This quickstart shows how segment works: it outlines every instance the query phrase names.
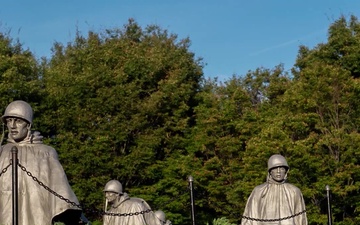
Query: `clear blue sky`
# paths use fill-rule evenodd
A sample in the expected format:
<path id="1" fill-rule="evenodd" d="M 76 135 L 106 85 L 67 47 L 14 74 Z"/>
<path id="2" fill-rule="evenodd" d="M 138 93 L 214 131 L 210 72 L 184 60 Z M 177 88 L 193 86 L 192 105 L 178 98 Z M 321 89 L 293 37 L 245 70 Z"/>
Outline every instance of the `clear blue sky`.
<path id="1" fill-rule="evenodd" d="M 14 39 L 19 38 L 24 47 L 29 49 L 38 57 L 45 56 L 50 58 L 52 45 L 56 41 L 64 44 L 73 41 L 77 29 L 86 35 L 88 30 L 99 31 L 106 28 L 122 27 L 130 18 L 134 18 L 141 26 L 155 24 L 182 38 L 189 37 L 192 43 L 190 50 L 198 57 L 202 57 L 206 65 L 204 69 L 205 77 L 217 77 L 221 80 L 226 80 L 234 74 L 243 76 L 249 70 L 254 70 L 259 67 L 272 68 L 282 62 L 287 70 L 294 64 L 299 45 L 305 45 L 311 48 L 327 39 L 327 30 L 331 23 L 343 15 L 347 17 L 354 15 L 360 18 L 360 1 L 354 0 L 228 0 L 84 0 L 60 0 L 56 1 L 24 0 L 2 1 L 0 12 L 0 31 L 11 28 L 10 36 Z"/>

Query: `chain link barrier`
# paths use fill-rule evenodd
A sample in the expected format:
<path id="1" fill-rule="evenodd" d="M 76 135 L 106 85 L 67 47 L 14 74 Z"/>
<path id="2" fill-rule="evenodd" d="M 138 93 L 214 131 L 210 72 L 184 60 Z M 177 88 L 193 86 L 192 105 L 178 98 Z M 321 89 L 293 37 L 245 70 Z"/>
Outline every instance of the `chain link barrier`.
<path id="1" fill-rule="evenodd" d="M 11 160 L 9 164 L 9 165 L 5 167 L 5 168 L 1 170 L 0 175 L 0 176 L 6 172 L 7 172 L 7 170 L 12 164 Z"/>
<path id="2" fill-rule="evenodd" d="M 105 212 L 102 214 L 109 216 L 118 216 L 120 217 L 125 216 L 123 217 L 128 216 L 130 216 L 139 215 L 151 212 L 153 211 L 150 209 L 148 209 L 140 212 L 128 213 L 117 213 Z"/>
<path id="3" fill-rule="evenodd" d="M 301 215 L 307 212 L 306 209 L 296 214 L 281 218 L 267 219 L 253 218 L 248 216 L 242 215 L 239 213 L 234 212 L 226 209 L 227 208 L 223 208 L 223 210 L 227 212 L 229 216 L 234 218 L 238 218 L 236 224 L 239 225 L 241 224 L 241 219 L 244 219 L 252 221 L 263 222 L 279 222 L 281 221 L 290 219 Z M 205 196 L 204 194 L 203 196 Z M 240 223 L 239 221 L 240 219 Z"/>
<path id="4" fill-rule="evenodd" d="M 70 200 L 59 194 L 46 185 L 36 177 L 29 171 L 26 169 L 27 168 L 19 163 L 18 164 L 18 165 L 22 171 L 23 171 L 34 181 L 40 186 L 58 198 L 64 201 L 69 204 L 85 211 L 91 212 L 102 216 L 102 215 L 113 216 L 124 217 L 129 216 L 144 215 L 142 214 L 153 212 L 151 211 L 153 210 L 149 209 L 143 211 L 131 213 L 118 213 L 104 212 L 97 210 L 90 210 L 82 207 L 81 205 L 74 202 Z M 12 164 L 12 162 L 10 162 L 5 168 L 1 170 L 0 175 L 1 176 L 5 173 L 6 173 L 8 169 Z M 184 192 L 170 199 L 166 204 L 168 204 L 173 201 L 180 196 L 182 196 L 185 192 L 184 190 Z"/>
<path id="5" fill-rule="evenodd" d="M 23 171 L 44 189 L 65 202 L 82 210 L 82 206 L 70 200 L 59 194 L 46 185 L 42 182 L 29 171 L 26 169 L 27 168 L 19 163 L 18 164 L 18 165 L 22 171 Z M 87 211 L 95 212 L 100 215 L 115 216 L 121 217 L 132 216 L 141 215 L 147 213 L 152 212 L 151 208 L 143 211 L 131 213 L 117 213 L 105 212 L 101 212 L 97 210 L 89 210 Z M 239 217 L 241 217 L 248 220 L 260 222 L 276 222 L 290 219 L 298 216 L 307 212 L 306 211 L 305 209 L 304 211 L 297 213 L 293 215 L 281 218 L 275 219 L 265 219 L 253 218 L 246 216 L 242 215 Z M 166 205 L 180 197 L 184 194 L 189 190 L 189 185 L 186 190 L 185 190 L 181 193 L 179 195 L 175 196 L 165 203 L 165 205 Z M 8 169 L 12 164 L 13 163 L 9 162 L 11 163 L 1 170 L 0 175 L 1 176 L 5 173 L 6 173 Z"/>
<path id="6" fill-rule="evenodd" d="M 248 220 L 260 222 L 277 222 L 290 219 L 298 216 L 302 214 L 306 213 L 306 210 L 304 210 L 300 212 L 293 215 L 281 218 L 275 219 L 265 219 L 253 218 L 242 215 L 241 217 Z"/>
<path id="7" fill-rule="evenodd" d="M 21 169 L 23 171 L 30 177 L 31 177 L 33 181 L 37 182 L 39 185 L 52 194 L 62 200 L 66 202 L 67 203 L 71 204 L 71 205 L 79 208 L 80 209 L 82 208 L 81 205 L 77 204 L 78 203 L 73 202 L 70 200 L 59 194 L 47 186 L 36 177 L 29 171 L 27 170 L 25 166 L 24 166 L 19 163 L 18 164 L 18 165 Z"/>

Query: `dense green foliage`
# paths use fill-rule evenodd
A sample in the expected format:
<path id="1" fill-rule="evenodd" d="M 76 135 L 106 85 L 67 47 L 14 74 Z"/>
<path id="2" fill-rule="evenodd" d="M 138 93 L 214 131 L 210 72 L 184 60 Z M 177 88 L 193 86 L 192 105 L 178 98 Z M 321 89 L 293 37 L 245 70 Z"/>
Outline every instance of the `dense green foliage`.
<path id="1" fill-rule="evenodd" d="M 164 196 L 177 194 L 168 188 L 186 187 L 186 181 L 182 180 L 191 171 L 182 173 L 167 171 L 170 165 L 178 164 L 174 159 L 178 160 L 185 155 L 185 138 L 193 123 L 193 108 L 196 103 L 195 97 L 200 88 L 199 83 L 202 76 L 201 64 L 195 60 L 193 54 L 188 52 L 189 40 L 177 41 L 176 35 L 170 35 L 155 26 L 149 26 L 144 30 L 131 20 L 122 30 L 107 30 L 101 34 L 90 32 L 87 39 L 79 34 L 74 42 L 64 47 L 58 43 L 54 47 L 54 55 L 47 66 L 43 79 L 47 94 L 44 99 L 46 103 L 41 116 L 42 125 L 48 128 L 45 135 L 51 138 L 51 143 L 58 150 L 74 189 L 84 205 L 101 208 L 103 201 L 102 187 L 110 179 L 118 179 L 130 193 L 143 197 L 151 203 L 155 203 Z M 173 217 L 182 219 L 181 213 L 174 211 Z M 175 180 L 169 184 L 168 176 L 174 179 L 182 179 L 180 183 Z"/>
<path id="2" fill-rule="evenodd" d="M 238 224 L 247 199 L 253 188 L 265 181 L 267 160 L 272 154 L 279 153 L 286 157 L 290 166 L 289 181 L 301 189 L 305 198 L 309 225 L 326 224 L 327 220 L 326 210 L 325 185 L 331 186 L 334 223 L 338 225 L 355 225 L 360 223 L 360 150 L 359 120 L 360 106 L 360 24 L 355 16 L 348 18 L 342 17 L 329 26 L 328 42 L 319 44 L 312 49 L 300 45 L 296 63 L 290 74 L 285 72 L 281 64 L 271 69 L 259 68 L 242 76 L 234 76 L 223 83 L 213 79 L 204 79 L 202 72 L 202 62 L 189 50 L 190 39 L 178 40 L 177 36 L 155 26 L 141 27 L 132 19 L 122 28 L 105 30 L 99 33 L 92 31 L 85 36 L 78 33 L 74 41 L 66 45 L 54 43 L 52 58 L 38 62 L 28 50 L 23 50 L 21 45 L 4 34 L 0 35 L 0 106 L 4 108 L 13 99 L 23 99 L 33 105 L 35 112 L 34 129 L 41 131 L 47 143 L 56 149 L 73 188 L 85 210 L 86 216 L 100 224 L 104 200 L 102 188 L 109 179 L 118 179 L 130 195 L 143 198 L 156 210 L 161 208 L 173 224 L 190 224 L 191 219 L 188 183 L 188 175 L 194 176 L 196 220 L 198 224 Z"/>
<path id="3" fill-rule="evenodd" d="M 0 33 L 0 75 L 1 73 L 0 82 L 0 106 L 4 109 L 11 100 L 18 99 L 23 99 L 32 103 L 33 103 L 35 110 L 41 101 L 42 92 L 41 89 L 41 82 L 40 77 L 42 76 L 42 72 L 35 58 L 29 50 L 24 50 L 18 41 L 14 42 L 9 36 L 8 34 Z"/>
<path id="4" fill-rule="evenodd" d="M 212 225 L 235 225 L 237 224 L 230 223 L 228 219 L 224 217 L 220 218 L 218 218 L 213 220 Z M 209 225 L 209 223 L 205 224 L 208 225 Z"/>

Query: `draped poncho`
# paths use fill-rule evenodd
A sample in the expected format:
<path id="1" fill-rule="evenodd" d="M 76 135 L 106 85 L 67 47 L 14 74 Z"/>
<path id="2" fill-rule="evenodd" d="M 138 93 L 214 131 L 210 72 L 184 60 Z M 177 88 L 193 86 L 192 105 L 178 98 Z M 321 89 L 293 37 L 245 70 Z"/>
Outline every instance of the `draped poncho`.
<path id="1" fill-rule="evenodd" d="M 18 149 L 18 162 L 30 173 L 46 186 L 58 194 L 74 203 L 79 204 L 77 199 L 69 184 L 65 173 L 58 159 L 57 153 L 55 149 L 42 143 L 40 134 L 36 131 L 24 140 L 18 143 L 8 138 L 8 144 L 2 146 L 0 154 L 0 171 L 8 166 L 12 158 L 11 148 L 15 145 Z M 75 215 L 75 217 L 80 218 L 81 210 L 73 205 L 62 200 L 47 190 L 20 168 L 18 170 L 18 224 L 25 225 L 50 225 L 54 217 L 66 212 L 72 212 L 68 215 Z M 10 166 L 5 173 L 0 176 L 0 225 L 12 225 L 12 167 Z"/>
<path id="2" fill-rule="evenodd" d="M 103 220 L 103 225 L 161 225 L 160 222 L 152 211 L 150 207 L 143 199 L 139 198 L 130 198 L 127 193 L 123 193 L 120 197 L 116 204 L 112 205 L 110 209 L 106 212 L 112 214 L 133 214 L 127 216 L 107 215 L 105 213 Z M 136 213 L 138 213 L 137 215 L 133 215 Z"/>
<path id="3" fill-rule="evenodd" d="M 241 225 L 308 225 L 306 216 L 304 199 L 300 189 L 284 180 L 284 182 L 276 182 L 269 176 L 267 182 L 254 188 L 248 199 L 243 215 L 250 218 L 242 218 Z M 282 220 L 270 221 L 274 219 L 284 219 Z M 261 219 L 259 220 L 253 220 L 255 219 Z M 297 214 L 300 215 L 293 216 Z"/>

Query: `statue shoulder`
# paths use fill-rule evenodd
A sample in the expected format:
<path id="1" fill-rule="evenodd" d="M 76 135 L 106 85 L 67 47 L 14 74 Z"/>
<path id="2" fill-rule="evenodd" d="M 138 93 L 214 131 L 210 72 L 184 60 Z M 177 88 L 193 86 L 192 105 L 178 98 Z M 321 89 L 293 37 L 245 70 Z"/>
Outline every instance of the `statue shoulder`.
<path id="1" fill-rule="evenodd" d="M 40 150 L 46 152 L 46 154 L 50 157 L 57 159 L 58 159 L 58 154 L 56 150 L 52 147 L 48 145 L 44 144 L 38 144 L 37 147 L 42 149 Z"/>
<path id="2" fill-rule="evenodd" d="M 264 189 L 268 184 L 269 183 L 263 183 L 259 185 L 254 188 L 253 191 L 259 191 Z"/>
<path id="3" fill-rule="evenodd" d="M 135 202 L 139 202 L 140 203 L 144 202 L 144 200 L 140 198 L 135 197 L 131 197 L 130 199 Z"/>
<path id="4" fill-rule="evenodd" d="M 52 147 L 47 145 L 44 145 L 47 147 L 49 155 L 50 156 L 56 159 L 58 159 L 58 154 L 56 150 Z"/>
<path id="5" fill-rule="evenodd" d="M 301 190 L 296 186 L 290 183 L 286 183 L 283 185 L 286 185 L 287 189 L 291 190 L 292 192 L 298 194 L 302 194 Z"/>
<path id="6" fill-rule="evenodd" d="M 142 207 L 147 209 L 151 209 L 150 206 L 144 199 L 135 197 L 131 197 L 130 200 L 134 203 L 141 205 L 142 205 Z"/>
<path id="7" fill-rule="evenodd" d="M 255 196 L 259 196 L 262 192 L 263 193 L 267 186 L 267 183 L 262 183 L 264 184 L 261 184 L 257 186 L 254 188 L 253 189 L 249 197 L 251 199 L 255 197 L 256 198 Z"/>

